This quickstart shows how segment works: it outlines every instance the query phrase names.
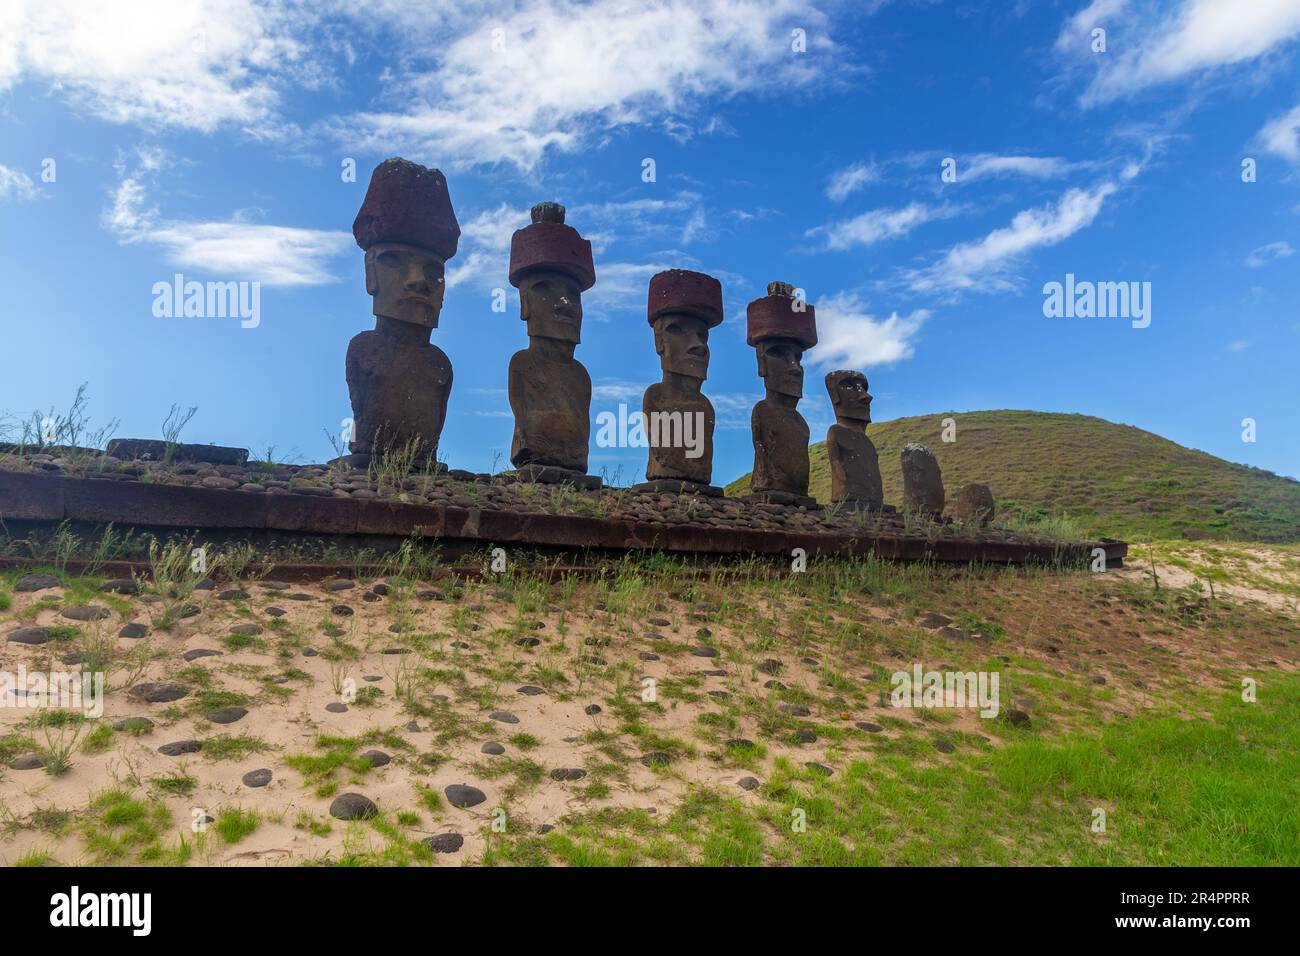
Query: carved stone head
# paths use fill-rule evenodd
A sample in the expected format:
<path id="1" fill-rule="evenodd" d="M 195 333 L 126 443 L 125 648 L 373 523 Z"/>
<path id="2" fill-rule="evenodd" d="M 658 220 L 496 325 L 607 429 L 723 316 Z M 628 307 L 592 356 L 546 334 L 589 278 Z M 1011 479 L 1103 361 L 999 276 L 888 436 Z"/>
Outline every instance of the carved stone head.
<path id="1" fill-rule="evenodd" d="M 660 357 L 662 371 L 682 375 L 703 381 L 707 376 L 710 353 L 708 345 L 709 329 L 706 321 L 696 316 L 683 313 L 665 313 L 654 320 L 655 348 Z"/>
<path id="2" fill-rule="evenodd" d="M 825 383 L 836 417 L 865 423 L 871 423 L 870 411 L 872 398 L 868 391 L 868 380 L 862 372 L 848 370 L 840 370 L 828 373 L 825 378 Z"/>
<path id="3" fill-rule="evenodd" d="M 521 317 L 527 323 L 529 336 L 575 343 L 581 342 L 581 326 L 583 315 L 580 282 L 569 273 L 553 270 L 536 269 L 519 278 Z"/>
<path id="4" fill-rule="evenodd" d="M 802 397 L 804 372 L 801 363 L 804 348 L 797 340 L 784 338 L 765 338 L 755 345 L 758 362 L 758 375 L 764 379 L 766 388 L 772 392 L 798 398 Z"/>
<path id="5" fill-rule="evenodd" d="M 437 328 L 445 292 L 445 266 L 443 260 L 429 250 L 408 244 L 382 241 L 371 246 L 365 253 L 365 279 L 367 292 L 373 297 L 372 311 L 375 315 L 430 328 Z"/>

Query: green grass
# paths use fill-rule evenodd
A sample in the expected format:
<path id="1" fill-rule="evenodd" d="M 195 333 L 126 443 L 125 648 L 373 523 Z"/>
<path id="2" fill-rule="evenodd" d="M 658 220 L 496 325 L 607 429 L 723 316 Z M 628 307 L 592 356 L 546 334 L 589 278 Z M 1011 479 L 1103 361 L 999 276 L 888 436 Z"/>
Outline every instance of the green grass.
<path id="1" fill-rule="evenodd" d="M 1264 680 L 1259 704 L 1243 703 L 1236 691 L 1195 702 L 1213 713 L 1209 720 L 1162 712 L 1106 726 L 1100 733 L 1068 734 L 1047 741 L 1026 730 L 998 750 L 960 734 L 960 759 L 933 759 L 932 747 L 882 746 L 874 760 L 855 759 L 828 778 L 779 757 L 755 805 L 708 789 L 695 789 L 663 819 L 643 811 L 606 808 L 571 815 L 543 841 L 528 836 L 496 845 L 493 856 L 500 862 L 560 862 L 572 865 L 696 864 L 722 866 L 779 865 L 1297 865 L 1300 853 L 1300 677 L 1282 676 Z M 1106 811 L 1105 833 L 1092 831 L 1097 808 Z"/>
<path id="2" fill-rule="evenodd" d="M 260 817 L 255 811 L 237 808 L 220 811 L 217 818 L 214 828 L 223 841 L 229 844 L 238 843 L 256 831 L 261 821 Z"/>
<path id="3" fill-rule="evenodd" d="M 1141 429 L 1083 415 L 1003 410 L 917 416 L 872 424 L 867 431 L 878 451 L 887 503 L 901 504 L 901 448 L 910 441 L 924 442 L 938 458 L 950 502 L 963 483 L 988 483 L 998 503 L 999 516 L 1022 528 L 1068 520 L 1068 524 L 1090 535 L 1110 535 L 1130 540 L 1179 538 L 1187 530 L 1214 538 L 1272 542 L 1300 542 L 1300 482 L 1189 449 Z M 829 501 L 830 477 L 824 442 L 811 445 L 810 491 L 821 502 Z M 942 442 L 943 419 L 951 417 L 956 421 L 956 442 Z M 729 496 L 748 492 L 748 474 L 725 486 Z"/>

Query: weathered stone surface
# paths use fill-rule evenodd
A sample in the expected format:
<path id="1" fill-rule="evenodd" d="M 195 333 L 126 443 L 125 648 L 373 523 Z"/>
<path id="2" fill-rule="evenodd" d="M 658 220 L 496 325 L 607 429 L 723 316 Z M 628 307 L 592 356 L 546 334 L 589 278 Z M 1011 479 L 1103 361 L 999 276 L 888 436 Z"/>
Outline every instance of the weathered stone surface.
<path id="1" fill-rule="evenodd" d="M 936 516 L 942 513 L 945 497 L 940 468 L 932 452 L 922 444 L 908 443 L 901 452 L 901 460 L 904 489 L 903 508 L 910 513 Z"/>
<path id="2" fill-rule="evenodd" d="M 643 397 L 644 424 L 650 444 L 647 480 L 672 479 L 691 482 L 708 487 L 712 476 L 713 436 L 716 418 L 712 404 L 700 391 L 707 374 L 709 359 L 709 330 L 723 322 L 722 285 L 712 276 L 686 270 L 670 270 L 653 275 L 648 290 L 647 316 L 654 333 L 655 348 L 661 360 L 662 381 L 648 387 Z"/>
<path id="3" fill-rule="evenodd" d="M 338 819 L 347 821 L 370 819 L 378 815 L 378 807 L 371 799 L 361 794 L 353 792 L 338 795 L 331 803 L 329 809 L 330 815 Z"/>
<path id="4" fill-rule="evenodd" d="M 866 426 L 871 420 L 870 409 L 872 400 L 865 375 L 852 371 L 841 370 L 828 373 L 825 382 L 837 420 L 827 431 L 826 446 L 831 477 L 831 502 L 880 511 L 883 505 L 883 486 L 876 449 L 865 433 Z"/>
<path id="5" fill-rule="evenodd" d="M 106 455 L 126 461 L 137 461 L 205 462 L 215 465 L 243 465 L 248 461 L 249 449 L 213 445 L 170 443 L 162 440 L 138 439 L 113 439 L 107 444 Z"/>
<path id="6" fill-rule="evenodd" d="M 273 777 L 273 773 L 270 769 L 260 768 L 248 772 L 243 775 L 241 780 L 244 785 L 251 788 L 259 788 L 267 786 L 271 781 Z"/>
<path id="7" fill-rule="evenodd" d="M 446 787 L 444 792 L 449 802 L 452 806 L 463 809 L 473 807 L 485 802 L 486 796 L 481 790 L 475 787 L 463 784 L 453 784 Z"/>
<path id="8" fill-rule="evenodd" d="M 768 285 L 768 295 L 750 303 L 747 310 L 747 342 L 756 349 L 759 374 L 765 385 L 765 397 L 755 405 L 750 419 L 755 456 L 751 487 L 755 494 L 778 492 L 802 498 L 808 497 L 809 458 L 808 453 L 809 428 L 796 408 L 803 392 L 803 369 L 801 363 L 803 352 L 816 343 L 815 314 L 813 307 L 795 298 L 788 283 L 774 282 Z"/>
<path id="9" fill-rule="evenodd" d="M 7 640 L 14 643 L 33 645 L 44 644 L 50 640 L 48 629 L 41 627 L 21 627 L 8 633 Z"/>
<path id="10" fill-rule="evenodd" d="M 61 617 L 81 622 L 85 622 L 103 619 L 109 617 L 109 611 L 105 608 L 95 605 L 86 605 L 66 608 L 61 611 Z"/>
<path id="11" fill-rule="evenodd" d="M 46 574 L 31 574 L 20 577 L 15 583 L 14 588 L 15 592 L 32 592 L 47 589 L 61 587 L 62 583 L 58 577 Z"/>
<path id="12" fill-rule="evenodd" d="M 151 703 L 169 703 L 184 698 L 188 693 L 187 688 L 182 685 L 171 683 L 142 683 L 134 686 L 128 692 L 128 697 L 140 701 Z"/>
<path id="13" fill-rule="evenodd" d="M 446 854 L 458 852 L 463 847 L 464 839 L 462 835 L 454 832 L 448 832 L 439 834 L 426 838 L 422 842 L 434 852 Z"/>
<path id="14" fill-rule="evenodd" d="M 512 356 L 508 370 L 508 395 L 515 422 L 510 461 L 518 468 L 527 465 L 552 466 L 585 474 L 587 470 L 591 381 L 586 369 L 573 356 L 581 337 L 582 309 L 581 294 L 595 283 L 590 243 L 564 222 L 564 208 L 552 202 L 533 206 L 531 224 L 513 233 L 509 281 L 520 290 L 521 317 L 528 325 L 529 346 Z"/>
<path id="15" fill-rule="evenodd" d="M 129 639 L 139 639 L 148 635 L 148 628 L 145 624 L 136 622 L 131 622 L 124 625 L 118 632 L 118 637 Z"/>
<path id="16" fill-rule="evenodd" d="M 347 351 L 346 375 L 354 417 L 354 433 L 349 446 L 352 452 L 367 455 L 404 450 L 413 442 L 418 461 L 422 464 L 435 461 L 453 381 L 452 363 L 445 353 L 430 342 L 431 328 L 379 316 L 376 329 L 363 331 L 352 338 Z"/>
<path id="17" fill-rule="evenodd" d="M 398 243 L 428 250 L 444 261 L 456 255 L 460 230 L 450 198 L 446 179 L 440 170 L 426 167 L 395 156 L 382 162 L 373 170 L 366 196 L 353 224 L 353 236 L 360 248 L 367 251 L 377 244 Z"/>
<path id="18" fill-rule="evenodd" d="M 377 165 L 353 228 L 357 243 L 365 252 L 365 279 L 376 324 L 374 329 L 359 333 L 349 344 L 345 369 L 355 421 L 349 445 L 355 464 L 368 463 L 372 456 L 394 452 L 413 453 L 418 462 L 434 465 L 453 379 L 450 359 L 430 341 L 431 330 L 438 326 L 445 293 L 445 262 L 455 254 L 460 232 L 442 173 L 396 157 Z"/>
<path id="19" fill-rule="evenodd" d="M 996 504 L 991 491 L 986 484 L 968 483 L 959 488 L 953 511 L 955 519 L 963 524 L 973 524 L 984 528 L 991 522 L 996 512 Z"/>
<path id="20" fill-rule="evenodd" d="M 189 739 L 165 744 L 158 748 L 158 753 L 168 756 L 179 756 L 198 752 L 202 749 L 202 745 L 201 741 Z"/>

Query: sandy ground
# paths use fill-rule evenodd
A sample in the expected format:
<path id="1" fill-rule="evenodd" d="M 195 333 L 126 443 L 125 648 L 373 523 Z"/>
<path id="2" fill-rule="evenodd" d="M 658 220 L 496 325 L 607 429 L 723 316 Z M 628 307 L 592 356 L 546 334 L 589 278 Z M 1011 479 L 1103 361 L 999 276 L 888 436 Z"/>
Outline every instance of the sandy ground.
<path id="1" fill-rule="evenodd" d="M 748 775 L 763 779 L 777 758 L 836 767 L 849 758 L 872 757 L 871 739 L 917 730 L 976 735 L 997 746 L 998 738 L 974 711 L 960 711 L 938 729 L 917 713 L 888 707 L 870 676 L 908 667 L 920 652 L 933 667 L 949 660 L 1034 658 L 1056 674 L 1076 673 L 1111 691 L 1092 706 L 1127 714 L 1151 705 L 1154 688 L 1167 681 L 1209 680 L 1210 668 L 1297 665 L 1296 641 L 1270 631 L 1245 635 L 1229 648 L 1217 634 L 1175 630 L 1148 619 L 1110 585 L 1143 572 L 1131 567 L 1107 582 L 1041 580 L 1000 605 L 1007 636 L 996 643 L 969 627 L 911 619 L 912 610 L 856 593 L 825 607 L 792 595 L 789 606 L 744 606 L 745 594 L 719 591 L 711 604 L 666 590 L 629 601 L 618 615 L 599 608 L 591 584 L 565 596 L 557 587 L 530 606 L 522 592 L 474 584 L 457 600 L 434 600 L 426 584 L 379 594 L 362 585 L 331 592 L 324 583 L 276 590 L 250 582 L 248 600 L 222 600 L 216 590 L 194 593 L 200 614 L 142 640 L 114 639 L 117 654 L 148 652 L 153 656 L 141 681 L 182 681 L 191 691 L 175 703 L 140 703 L 123 688 L 107 694 L 103 722 L 146 716 L 156 725 L 140 737 L 116 731 L 103 753 L 73 753 L 71 770 L 55 777 L 38 769 L 4 769 L 0 785 L 6 827 L 0 841 L 0 864 L 45 851 L 63 865 L 95 862 L 79 824 L 96 793 L 115 786 L 165 802 L 173 821 L 160 837 L 165 848 L 192 839 L 197 864 L 282 864 L 335 859 L 360 846 L 382 851 L 386 837 L 371 826 L 330 819 L 335 794 L 361 792 L 389 818 L 402 811 L 419 815 L 400 827 L 411 842 L 450 831 L 465 837 L 462 849 L 432 857 L 439 866 L 481 860 L 499 807 L 511 832 L 563 826 L 566 815 L 603 807 L 665 812 L 701 786 L 757 802 L 761 797 L 737 786 Z M 293 755 L 320 755 L 319 736 L 354 738 L 376 731 L 394 734 L 398 744 L 366 740 L 355 751 L 380 750 L 392 761 L 361 775 L 344 766 L 331 773 L 332 793 L 285 762 Z M 16 595 L 0 634 L 19 627 L 73 625 L 85 636 L 112 635 L 128 620 L 148 624 L 151 606 L 137 597 L 102 621 L 73 623 L 54 607 L 33 611 L 36 602 L 63 594 L 58 588 Z M 0 643 L 0 670 L 68 669 L 58 661 L 84 638 L 39 644 Z M 251 835 L 229 844 L 210 831 L 196 841 L 189 821 L 236 807 L 257 810 L 261 823 Z M 214 741 L 224 734 L 256 738 L 265 751 L 219 760 L 211 749 L 177 757 L 162 755 L 159 746 L 186 739 Z M 202 686 L 246 697 L 247 715 L 225 727 L 209 723 L 196 698 Z M 487 798 L 474 808 L 426 807 L 420 795 L 454 784 L 477 786 Z M 342 677 L 383 692 L 369 707 L 353 700 L 343 714 L 326 710 L 342 701 L 334 686 Z M 0 732 L 41 738 L 28 707 L 0 706 Z M 31 824 L 37 814 L 51 809 L 72 811 L 72 824 L 55 833 Z M 978 582 L 931 609 L 948 612 L 987 598 Z M 195 780 L 189 795 L 168 795 L 156 781 L 179 772 Z M 542 778 L 532 781 L 493 768 L 524 757 Z M 227 646 L 233 625 L 261 626 L 250 647 Z M 761 756 L 736 756 L 724 743 L 739 737 L 760 743 Z M 1036 708 L 1036 695 L 1013 689 L 1001 707 Z M 659 707 L 637 709 L 646 677 L 656 681 Z M 270 785 L 253 789 L 240 782 L 245 772 L 271 769 Z M 642 757 L 666 746 L 673 754 L 669 767 L 645 766 Z M 585 769 L 582 780 L 552 780 L 552 770 Z M 852 656 L 844 654 L 846 633 L 865 636 Z M 781 712 L 792 701 L 808 701 L 809 715 Z M 221 652 L 188 663 L 181 655 L 201 648 Z M 503 756 L 480 752 L 488 740 L 504 745 Z M 717 648 L 716 658 L 695 655 L 701 644 Z M 492 719 L 496 710 L 514 714 L 517 724 Z M 819 728 L 811 740 L 795 738 L 798 729 Z M 535 739 L 535 747 L 510 740 L 522 732 Z M 863 722 L 885 725 L 870 733 L 853 728 Z M 351 617 L 331 613 L 335 604 L 352 608 Z M 419 713 L 403 705 L 404 687 Z"/>

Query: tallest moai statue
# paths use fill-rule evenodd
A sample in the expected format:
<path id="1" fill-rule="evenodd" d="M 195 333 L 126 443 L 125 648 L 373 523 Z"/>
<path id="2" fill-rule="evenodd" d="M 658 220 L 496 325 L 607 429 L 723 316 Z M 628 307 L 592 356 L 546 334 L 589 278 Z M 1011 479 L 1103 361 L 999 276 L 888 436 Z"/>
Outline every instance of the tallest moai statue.
<path id="1" fill-rule="evenodd" d="M 460 232 L 442 172 L 396 157 L 376 166 L 363 204 L 353 224 L 354 239 L 365 252 L 365 284 L 372 299 L 376 326 L 353 337 L 347 350 L 346 373 L 354 419 L 350 461 L 356 467 L 367 467 L 372 456 L 410 447 L 420 462 L 435 462 L 452 384 L 452 364 L 444 352 L 430 343 L 432 329 L 437 328 L 444 298 L 446 261 L 455 255 Z"/>

